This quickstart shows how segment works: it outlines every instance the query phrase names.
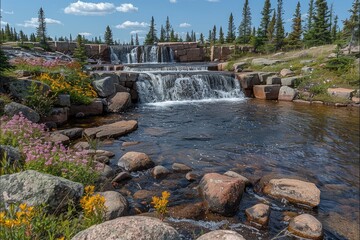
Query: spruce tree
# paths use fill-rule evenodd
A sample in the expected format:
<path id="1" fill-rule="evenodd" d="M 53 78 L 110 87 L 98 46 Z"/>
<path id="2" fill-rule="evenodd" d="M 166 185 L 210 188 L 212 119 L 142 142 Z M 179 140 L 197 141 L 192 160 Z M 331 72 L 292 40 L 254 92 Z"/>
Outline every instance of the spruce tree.
<path id="1" fill-rule="evenodd" d="M 349 45 L 349 54 L 351 51 L 351 49 L 353 45 L 357 43 L 359 46 L 360 30 L 359 14 L 360 10 L 360 1 L 358 0 L 354 0 L 352 7 L 349 11 L 351 14 L 350 18 L 345 20 L 344 23 L 343 35 L 343 40 L 347 42 Z"/>
<path id="2" fill-rule="evenodd" d="M 275 29 L 276 21 L 276 11 L 274 11 L 273 15 L 269 24 L 267 32 L 267 37 L 270 43 L 271 42 L 274 40 Z"/>
<path id="3" fill-rule="evenodd" d="M 235 32 L 236 32 L 236 28 L 234 22 L 233 14 L 231 13 L 229 17 L 228 24 L 228 30 L 226 38 L 226 42 L 229 43 L 233 43 L 235 41 L 236 37 Z"/>
<path id="4" fill-rule="evenodd" d="M 189 34 L 189 32 L 187 32 L 186 35 L 185 41 L 187 42 L 191 42 L 192 40 Z"/>
<path id="5" fill-rule="evenodd" d="M 283 10 L 283 2 L 282 0 L 278 0 L 277 3 L 277 13 L 275 29 L 275 46 L 276 50 L 280 50 L 283 46 L 284 44 L 285 32 L 283 24 L 283 20 L 282 16 Z"/>
<path id="6" fill-rule="evenodd" d="M 329 20 L 329 12 L 327 2 L 326 0 L 316 0 L 315 3 L 315 12 L 313 25 L 311 30 L 310 28 L 310 35 L 312 38 L 312 43 L 315 45 L 320 45 L 327 44 L 331 42 L 331 34 L 329 30 L 330 25 Z"/>
<path id="7" fill-rule="evenodd" d="M 172 29 L 169 19 L 168 15 L 167 18 L 165 26 L 165 38 L 168 43 L 170 40 L 171 29 Z"/>
<path id="8" fill-rule="evenodd" d="M 3 52 L 1 48 L 0 49 L 0 77 L 3 74 L 4 70 L 10 69 L 11 67 L 11 66 L 8 61 L 8 59 L 4 52 Z"/>
<path id="9" fill-rule="evenodd" d="M 293 16 L 292 23 L 292 30 L 290 34 L 289 33 L 288 43 L 291 48 L 297 48 L 301 47 L 301 42 L 302 28 L 301 9 L 300 2 L 298 1 L 295 12 Z"/>
<path id="10" fill-rule="evenodd" d="M 132 46 L 134 46 L 134 40 L 133 35 L 131 35 L 131 39 L 130 44 Z"/>
<path id="11" fill-rule="evenodd" d="M 136 46 L 140 45 L 139 42 L 138 33 L 136 33 L 135 36 L 135 44 Z"/>
<path id="12" fill-rule="evenodd" d="M 212 43 L 212 39 L 213 39 L 212 35 L 213 35 L 211 30 L 209 30 L 208 40 L 206 40 L 210 43 Z"/>
<path id="13" fill-rule="evenodd" d="M 215 44 L 217 40 L 217 35 L 216 37 L 217 33 L 216 25 L 214 25 L 213 28 L 211 35 L 211 41 L 214 45 Z"/>
<path id="14" fill-rule="evenodd" d="M 147 45 L 152 45 L 156 42 L 158 41 L 157 35 L 157 31 L 155 27 L 155 23 L 153 15 L 151 21 L 149 31 L 146 36 L 144 44 L 145 43 Z"/>
<path id="15" fill-rule="evenodd" d="M 176 35 L 175 34 L 174 29 L 171 29 L 170 36 L 170 42 L 177 42 L 178 40 Z"/>
<path id="16" fill-rule="evenodd" d="M 37 30 L 37 38 L 40 43 L 41 46 L 47 49 L 48 48 L 47 43 L 46 32 L 46 28 L 45 15 L 43 10 L 42 7 L 39 9 L 38 16 L 38 26 L 36 30 Z"/>
<path id="17" fill-rule="evenodd" d="M 224 44 L 225 42 L 224 35 L 222 27 L 220 27 L 219 34 L 219 42 L 220 44 Z"/>
<path id="18" fill-rule="evenodd" d="M 331 34 L 332 42 L 336 42 L 338 38 L 338 16 L 336 15 L 334 19 L 334 24 L 333 22 Z"/>
<path id="19" fill-rule="evenodd" d="M 80 63 L 82 67 L 87 63 L 87 59 L 85 47 L 83 40 L 83 38 L 79 33 L 76 40 L 77 44 L 77 45 L 74 51 L 74 58 Z"/>
<path id="20" fill-rule="evenodd" d="M 249 2 L 248 0 L 245 0 L 243 8 L 242 16 L 242 20 L 239 27 L 239 42 L 243 44 L 246 44 L 250 42 L 251 34 L 251 13 L 250 9 Z"/>
<path id="21" fill-rule="evenodd" d="M 266 40 L 267 33 L 271 19 L 271 4 L 270 0 L 265 0 L 262 12 L 261 11 L 262 16 L 260 26 L 260 30 L 259 28 L 260 33 L 259 33 L 262 38 L 263 36 Z"/>
<path id="22" fill-rule="evenodd" d="M 160 35 L 159 42 L 165 42 L 166 40 L 166 31 L 163 26 L 162 24 L 161 26 Z"/>
<path id="23" fill-rule="evenodd" d="M 112 31 L 109 26 L 109 24 L 106 28 L 104 35 L 105 44 L 109 45 L 113 45 L 113 36 Z"/>
<path id="24" fill-rule="evenodd" d="M 203 45 L 205 42 L 203 33 L 200 33 L 200 39 L 199 40 L 201 45 Z"/>
<path id="25" fill-rule="evenodd" d="M 191 34 L 191 40 L 192 42 L 196 42 L 196 34 L 192 29 Z"/>

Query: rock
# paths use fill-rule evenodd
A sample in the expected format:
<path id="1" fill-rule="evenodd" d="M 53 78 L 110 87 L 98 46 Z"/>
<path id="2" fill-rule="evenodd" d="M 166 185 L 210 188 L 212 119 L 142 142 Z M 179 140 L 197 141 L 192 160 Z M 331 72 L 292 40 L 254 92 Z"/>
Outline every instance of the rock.
<path id="1" fill-rule="evenodd" d="M 234 231 L 228 230 L 214 230 L 216 231 L 212 231 L 203 235 L 196 239 L 199 240 L 238 240 L 246 240 L 243 236 Z"/>
<path id="2" fill-rule="evenodd" d="M 71 106 L 70 95 L 68 94 L 59 94 L 57 97 L 56 105 L 60 106 L 61 107 L 69 107 Z"/>
<path id="3" fill-rule="evenodd" d="M 281 81 L 281 85 L 284 86 L 294 87 L 296 82 L 300 80 L 301 78 L 301 76 L 293 76 L 295 77 L 290 77 L 282 78 Z"/>
<path id="4" fill-rule="evenodd" d="M 268 77 L 266 81 L 266 85 L 281 84 L 281 78 L 276 76 L 271 76 L 269 77 Z"/>
<path id="5" fill-rule="evenodd" d="M 285 55 L 285 52 L 280 52 L 273 54 L 273 57 L 276 57 Z"/>
<path id="6" fill-rule="evenodd" d="M 277 76 L 277 73 L 275 72 L 261 72 L 257 75 L 259 75 L 260 81 L 261 84 L 255 84 L 258 85 L 264 84 L 266 83 L 268 78 L 273 76 Z"/>
<path id="7" fill-rule="evenodd" d="M 280 179 L 271 179 L 265 186 L 263 190 L 264 193 L 278 199 L 282 199 L 283 198 L 293 203 L 307 205 L 312 207 L 316 207 L 320 202 L 320 190 L 316 186 L 316 185 L 312 183 L 299 180 L 286 178 Z"/>
<path id="8" fill-rule="evenodd" d="M 149 200 L 155 195 L 156 195 L 153 191 L 145 190 L 138 190 L 138 191 L 134 193 L 133 197 L 134 199 Z"/>
<path id="9" fill-rule="evenodd" d="M 300 99 L 296 99 L 292 101 L 295 103 L 306 104 L 311 104 L 311 102 L 309 101 L 304 100 Z"/>
<path id="10" fill-rule="evenodd" d="M 29 91 L 32 85 L 33 84 L 34 84 L 40 89 L 43 94 L 45 94 L 50 91 L 50 87 L 46 84 L 40 81 L 30 80 L 16 80 L 10 82 L 9 87 L 10 95 L 17 98 L 21 100 L 25 100 L 25 98 L 29 95 Z"/>
<path id="11" fill-rule="evenodd" d="M 73 202 L 78 202 L 83 193 L 83 185 L 60 177 L 56 177 L 52 175 L 41 173 L 31 170 L 25 171 L 13 174 L 0 176 L 0 193 L 0 202 L 7 204 L 12 203 L 25 203 L 31 206 L 46 204 L 46 211 L 53 214 L 54 212 L 58 213 L 67 210 L 68 203 Z"/>
<path id="12" fill-rule="evenodd" d="M 306 64 L 314 62 L 315 61 L 311 59 L 305 59 L 307 60 L 302 60 L 301 59 L 300 64 Z"/>
<path id="13" fill-rule="evenodd" d="M 83 117 L 97 115 L 101 115 L 103 112 L 103 103 L 101 99 L 95 99 L 88 105 L 71 105 L 70 110 L 70 116 L 74 116 L 81 117 L 79 116 L 80 114 L 82 118 Z"/>
<path id="14" fill-rule="evenodd" d="M 116 93 L 117 92 L 130 92 L 130 89 L 123 86 L 119 84 L 115 84 Z"/>
<path id="15" fill-rule="evenodd" d="M 20 111 L 23 115 L 25 117 L 29 120 L 36 123 L 39 122 L 40 118 L 39 114 L 32 109 L 26 106 L 15 102 L 11 102 L 11 103 L 5 105 L 4 110 L 4 114 L 10 117 L 20 113 Z"/>
<path id="16" fill-rule="evenodd" d="M 295 74 L 292 70 L 288 69 L 282 69 L 280 72 L 280 76 L 283 77 L 289 77 L 294 75 Z"/>
<path id="17" fill-rule="evenodd" d="M 328 88 L 327 90 L 328 94 L 332 95 L 333 96 L 345 99 L 350 99 L 352 98 L 353 94 L 356 90 L 352 89 L 340 88 Z"/>
<path id="18" fill-rule="evenodd" d="M 228 171 L 224 173 L 224 175 L 235 178 L 237 178 L 244 182 L 246 186 L 247 185 L 250 185 L 251 183 L 248 178 L 245 177 L 233 171 Z"/>
<path id="19" fill-rule="evenodd" d="M 109 76 L 105 77 L 105 78 L 98 80 L 92 82 L 92 85 L 97 93 L 100 97 L 107 97 L 115 93 L 115 88 L 113 79 Z"/>
<path id="20" fill-rule="evenodd" d="M 191 182 L 196 181 L 199 177 L 198 175 L 192 172 L 188 172 L 185 176 L 186 179 Z"/>
<path id="21" fill-rule="evenodd" d="M 249 63 L 243 62 L 237 62 L 239 63 L 235 63 L 234 62 L 233 67 L 236 72 L 240 72 L 249 65 L 247 64 Z"/>
<path id="22" fill-rule="evenodd" d="M 302 67 L 301 71 L 305 74 L 307 74 L 312 73 L 313 69 L 313 68 L 307 66 L 303 66 L 305 67 Z"/>
<path id="23" fill-rule="evenodd" d="M 252 60 L 252 64 L 255 65 L 261 65 L 265 66 L 274 65 L 281 62 L 280 60 L 274 60 L 262 58 L 256 58 Z"/>
<path id="24" fill-rule="evenodd" d="M 122 145 L 122 147 L 127 147 L 139 144 L 141 142 L 123 142 Z"/>
<path id="25" fill-rule="evenodd" d="M 111 167 L 107 165 L 102 163 L 102 168 L 98 169 L 98 172 L 103 176 L 109 179 L 112 179 L 114 177 L 115 173 L 115 172 Z"/>
<path id="26" fill-rule="evenodd" d="M 73 146 L 75 150 L 76 149 L 83 150 L 88 149 L 90 148 L 90 144 L 87 142 L 79 142 L 77 143 Z"/>
<path id="27" fill-rule="evenodd" d="M 193 219 L 197 220 L 201 219 L 202 215 L 205 213 L 205 209 L 204 208 L 203 203 L 194 203 L 196 204 L 191 203 L 190 204 L 186 204 L 178 205 L 173 207 L 169 207 L 169 214 L 172 218 L 183 219 Z"/>
<path id="28" fill-rule="evenodd" d="M 347 107 L 348 105 L 344 103 L 335 103 L 335 107 Z"/>
<path id="29" fill-rule="evenodd" d="M 82 137 L 83 132 L 83 128 L 71 128 L 67 129 L 58 131 L 59 133 L 64 135 L 68 137 L 70 140 L 74 140 Z"/>
<path id="30" fill-rule="evenodd" d="M 68 108 L 52 108 L 48 115 L 46 116 L 41 117 L 41 121 L 44 122 L 53 122 L 57 124 L 57 125 L 61 125 L 67 122 L 68 120 Z"/>
<path id="31" fill-rule="evenodd" d="M 119 192 L 111 191 L 107 191 L 105 192 L 99 192 L 99 194 L 105 197 L 105 208 L 106 206 L 105 217 L 106 221 L 114 219 L 123 216 L 127 213 L 128 207 L 128 203 L 125 197 L 122 196 Z"/>
<path id="32" fill-rule="evenodd" d="M 322 225 L 316 218 L 311 215 L 307 214 L 302 214 L 298 216 L 293 218 L 290 222 L 288 227 L 288 231 L 297 236 L 308 239 L 323 239 L 323 232 Z"/>
<path id="33" fill-rule="evenodd" d="M 110 158 L 116 155 L 114 154 L 116 153 L 114 153 L 110 151 L 98 149 L 97 150 L 91 149 L 88 152 L 88 154 L 98 156 L 105 156 Z"/>
<path id="34" fill-rule="evenodd" d="M 357 104 L 360 103 L 360 98 L 358 97 L 353 97 L 351 98 L 352 102 L 357 103 Z"/>
<path id="35" fill-rule="evenodd" d="M 126 170 L 131 172 L 134 171 L 146 170 L 154 166 L 154 162 L 149 158 L 149 156 L 144 153 L 138 152 L 128 152 L 120 158 L 118 162 L 118 166 L 122 167 Z"/>
<path id="36" fill-rule="evenodd" d="M 21 155 L 18 149 L 10 146 L 4 145 L 0 145 L 0 161 L 2 160 L 5 155 L 6 155 L 6 159 L 8 163 L 13 164 L 16 162 L 20 164 L 21 159 Z"/>
<path id="37" fill-rule="evenodd" d="M 261 204 L 257 204 L 254 206 L 245 210 L 246 215 L 249 222 L 252 222 L 259 225 L 264 226 L 268 224 L 270 212 L 270 208 L 268 205 L 260 203 Z"/>
<path id="38" fill-rule="evenodd" d="M 118 174 L 112 181 L 113 182 L 119 183 L 123 181 L 123 180 L 130 179 L 133 177 L 127 172 L 122 172 Z"/>
<path id="39" fill-rule="evenodd" d="M 109 112 L 121 112 L 127 109 L 131 104 L 131 98 L 130 93 L 124 92 L 118 92 L 113 96 L 108 99 L 108 103 L 107 110 Z"/>
<path id="40" fill-rule="evenodd" d="M 84 130 L 84 134 L 91 138 L 115 138 L 126 135 L 127 134 L 133 131 L 137 128 L 137 121 L 133 120 L 128 120 L 130 121 L 121 121 L 110 124 L 104 125 L 99 127 L 89 128 Z"/>
<path id="41" fill-rule="evenodd" d="M 247 74 L 241 73 L 243 74 L 237 74 L 237 77 L 240 82 L 242 89 L 249 89 L 253 87 L 254 85 L 258 85 L 260 84 L 260 80 L 259 75 L 258 73 L 245 73 Z"/>
<path id="42" fill-rule="evenodd" d="M 57 143 L 61 143 L 65 145 L 69 144 L 70 140 L 66 135 L 61 134 L 57 132 L 51 134 L 49 140 L 52 142 Z"/>
<path id="43" fill-rule="evenodd" d="M 340 214 L 335 212 L 332 212 L 328 213 L 324 221 L 324 226 L 328 229 L 330 229 L 338 234 L 344 236 L 346 240 L 347 239 L 356 240 L 360 239 L 360 227 L 357 221 L 352 220 L 352 219 L 353 218 L 344 216 L 344 214 L 340 215 Z"/>
<path id="44" fill-rule="evenodd" d="M 328 55 L 327 58 L 336 58 L 337 56 L 337 54 L 336 53 L 332 53 Z"/>
<path id="45" fill-rule="evenodd" d="M 95 161 L 106 164 L 109 164 L 110 162 L 110 158 L 106 156 L 102 155 L 97 156 L 96 154 L 95 159 Z"/>
<path id="46" fill-rule="evenodd" d="M 205 203 L 206 207 L 213 212 L 228 216 L 234 215 L 238 208 L 244 189 L 245 185 L 240 179 L 226 176 L 215 173 L 209 173 L 205 174 L 200 183 L 199 188 Z"/>
<path id="47" fill-rule="evenodd" d="M 325 103 L 321 101 L 311 101 L 311 104 L 322 105 Z"/>
<path id="48" fill-rule="evenodd" d="M 168 169 L 162 166 L 155 166 L 152 170 L 152 176 L 156 179 L 161 178 L 166 176 L 171 172 Z"/>
<path id="49" fill-rule="evenodd" d="M 167 224 L 156 218 L 149 217 L 143 216 L 129 216 L 127 217 L 123 217 L 108 221 L 101 224 L 95 225 L 85 230 L 80 232 L 73 237 L 72 240 L 79 240 L 104 239 L 111 240 L 109 239 L 134 240 L 147 240 L 151 239 L 162 240 L 179 240 L 181 239 L 177 231 L 172 227 Z"/>
<path id="50" fill-rule="evenodd" d="M 259 99 L 272 100 L 274 100 L 278 99 L 279 91 L 281 86 L 279 85 L 255 85 L 253 89 L 255 97 Z"/>
<path id="51" fill-rule="evenodd" d="M 174 163 L 172 164 L 172 168 L 174 171 L 181 172 L 185 172 L 192 171 L 192 168 L 191 168 L 184 164 L 178 163 Z"/>
<path id="52" fill-rule="evenodd" d="M 296 90 L 287 86 L 282 86 L 279 91 L 278 100 L 281 101 L 291 101 L 295 98 L 297 94 Z"/>

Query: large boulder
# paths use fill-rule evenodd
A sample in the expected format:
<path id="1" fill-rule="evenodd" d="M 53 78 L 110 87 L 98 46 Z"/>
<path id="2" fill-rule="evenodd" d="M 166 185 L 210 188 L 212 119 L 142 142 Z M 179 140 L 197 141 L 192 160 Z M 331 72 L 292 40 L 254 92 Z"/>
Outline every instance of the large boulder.
<path id="1" fill-rule="evenodd" d="M 301 76 L 296 76 L 292 77 L 286 77 L 281 79 L 281 85 L 284 86 L 294 87 L 297 81 L 299 81 L 301 78 Z"/>
<path id="2" fill-rule="evenodd" d="M 43 122 L 53 122 L 57 124 L 57 125 L 61 125 L 67 122 L 68 118 L 68 109 L 67 107 L 65 108 L 52 108 L 50 112 L 46 117 L 42 117 L 41 120 Z"/>
<path id="3" fill-rule="evenodd" d="M 285 77 L 289 77 L 294 75 L 295 74 L 292 70 L 288 69 L 282 69 L 280 72 L 280 76 Z"/>
<path id="4" fill-rule="evenodd" d="M 308 205 L 308 206 L 315 207 L 319 205 L 320 201 L 320 191 L 315 184 L 295 179 L 283 178 L 279 179 L 272 179 L 264 186 L 263 191 L 266 194 L 278 199 L 285 199 L 292 203 Z"/>
<path id="5" fill-rule="evenodd" d="M 115 88 L 113 79 L 109 76 L 106 77 L 102 79 L 93 81 L 92 84 L 92 85 L 97 93 L 100 97 L 107 97 L 115 93 Z"/>
<path id="6" fill-rule="evenodd" d="M 40 115 L 32 109 L 22 104 L 20 104 L 15 102 L 11 102 L 11 103 L 5 105 L 4 110 L 5 115 L 12 117 L 13 116 L 17 114 L 20 114 L 20 112 L 22 113 L 24 117 L 33 122 L 35 122 L 35 123 L 40 121 Z"/>
<path id="7" fill-rule="evenodd" d="M 31 206 L 45 204 L 48 213 L 60 212 L 67 209 L 67 205 L 71 202 L 78 202 L 83 193 L 83 185 L 63 178 L 30 170 L 29 170 L 13 174 L 0 176 L 0 202 L 7 204 L 12 203 L 25 203 Z"/>
<path id="8" fill-rule="evenodd" d="M 282 86 L 279 91 L 278 100 L 281 101 L 291 101 L 295 98 L 297 94 L 296 90 L 290 87 L 286 86 Z"/>
<path id="9" fill-rule="evenodd" d="M 110 124 L 104 125 L 97 127 L 85 129 L 84 132 L 85 135 L 91 138 L 114 138 L 122 136 L 127 134 L 137 129 L 137 121 L 133 120 L 128 120 L 130 121 L 121 121 Z"/>
<path id="10" fill-rule="evenodd" d="M 44 94 L 45 94 L 50 91 L 50 87 L 46 84 L 40 81 L 30 80 L 16 80 L 18 81 L 14 81 L 10 82 L 9 87 L 10 94 L 15 97 L 19 99 L 23 100 L 29 95 L 29 91 L 32 85 L 36 85 L 39 90 Z"/>
<path id="11" fill-rule="evenodd" d="M 213 212 L 221 214 L 226 216 L 230 216 L 235 214 L 238 208 L 245 187 L 245 183 L 240 179 L 227 176 L 216 173 L 209 173 L 204 175 L 201 181 L 199 186 L 201 194 L 208 209 Z"/>
<path id="12" fill-rule="evenodd" d="M 134 171 L 146 170 L 154 166 L 154 162 L 151 160 L 147 154 L 139 152 L 128 152 L 120 158 L 118 162 L 118 166 L 122 167 L 126 170 L 131 172 Z"/>
<path id="13" fill-rule="evenodd" d="M 86 116 L 101 115 L 103 112 L 103 104 L 102 100 L 97 98 L 98 99 L 94 99 L 90 104 L 86 105 L 71 105 L 69 115 L 72 116 L 80 116 L 80 115 L 85 117 Z"/>
<path id="14" fill-rule="evenodd" d="M 100 239 L 107 240 L 114 239 L 129 240 L 148 240 L 152 239 L 161 240 L 180 240 L 180 237 L 177 231 L 172 227 L 167 224 L 156 218 L 149 217 L 143 216 L 130 216 L 128 217 L 123 217 L 108 221 L 101 224 L 95 225 L 85 230 L 80 232 L 73 237 L 72 240 L 96 240 Z"/>
<path id="15" fill-rule="evenodd" d="M 121 112 L 127 109 L 131 104 L 131 98 L 130 93 L 126 92 L 118 92 L 113 96 L 108 99 L 108 103 L 107 110 L 109 112 Z"/>
<path id="16" fill-rule="evenodd" d="M 256 58 L 252 60 L 252 65 L 260 65 L 265 66 L 274 65 L 281 62 L 280 60 L 276 60 L 261 58 Z"/>
<path id="17" fill-rule="evenodd" d="M 288 231 L 297 236 L 308 239 L 314 239 L 316 240 L 323 239 L 323 232 L 322 225 L 316 218 L 311 215 L 307 214 L 302 214 L 298 216 L 297 216 L 292 219 L 291 220 L 288 227 Z"/>
<path id="18" fill-rule="evenodd" d="M 269 77 L 268 77 L 266 81 L 266 85 L 281 84 L 281 78 L 277 76 L 271 76 Z"/>
<path id="19" fill-rule="evenodd" d="M 203 235 L 196 239 L 199 240 L 215 240 L 213 239 L 220 240 L 245 240 L 245 238 L 237 232 L 228 230 L 214 230 L 216 231 L 212 231 Z"/>
<path id="20" fill-rule="evenodd" d="M 278 99 L 279 91 L 281 86 L 279 85 L 257 85 L 255 86 L 254 86 L 253 90 L 255 97 L 259 99 L 270 100 L 276 100 Z"/>
<path id="21" fill-rule="evenodd" d="M 341 98 L 346 99 L 351 99 L 353 95 L 353 94 L 357 91 L 353 89 L 339 88 L 328 88 L 327 91 L 330 95 Z"/>
<path id="22" fill-rule="evenodd" d="M 104 192 L 100 192 L 99 194 L 105 197 L 105 208 L 106 206 L 105 218 L 107 221 L 110 220 L 123 216 L 127 213 L 128 205 L 126 198 L 122 196 L 119 192 L 112 191 L 108 191 Z"/>
<path id="23" fill-rule="evenodd" d="M 8 163 L 13 164 L 14 162 L 18 162 L 21 161 L 21 155 L 18 149 L 10 146 L 4 145 L 0 145 L 0 161 L 2 160 L 5 155 L 6 155 L 6 159 Z"/>

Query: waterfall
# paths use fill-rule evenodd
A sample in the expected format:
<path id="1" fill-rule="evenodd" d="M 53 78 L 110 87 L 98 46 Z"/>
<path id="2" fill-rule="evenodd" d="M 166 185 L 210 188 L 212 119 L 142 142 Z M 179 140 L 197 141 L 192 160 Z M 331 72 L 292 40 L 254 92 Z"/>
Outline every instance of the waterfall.
<path id="1" fill-rule="evenodd" d="M 155 63 L 174 62 L 174 54 L 172 49 L 168 47 L 154 45 L 154 46 L 149 45 L 141 46 L 133 46 L 125 45 L 123 46 L 111 46 L 110 48 L 111 56 L 110 56 L 112 64 L 127 63 Z"/>
<path id="2" fill-rule="evenodd" d="M 240 98 L 242 95 L 239 82 L 233 75 L 214 72 L 208 72 L 198 73 L 194 72 L 164 73 L 152 73 L 148 72 L 139 74 L 139 79 L 136 84 L 137 89 L 139 96 L 139 101 L 142 103 L 149 103 L 169 101 L 199 100 L 206 99 Z"/>
<path id="3" fill-rule="evenodd" d="M 209 67 L 209 64 L 199 64 L 194 63 L 190 64 L 138 64 L 128 65 L 124 66 L 124 71 L 133 72 L 155 72 L 164 71 L 168 72 L 172 71 L 208 71 Z"/>

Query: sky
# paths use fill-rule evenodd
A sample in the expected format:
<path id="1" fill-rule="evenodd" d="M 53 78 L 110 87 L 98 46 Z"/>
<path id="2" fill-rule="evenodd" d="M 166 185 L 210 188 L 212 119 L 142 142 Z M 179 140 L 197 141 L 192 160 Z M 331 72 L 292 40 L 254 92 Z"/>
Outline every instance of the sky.
<path id="1" fill-rule="evenodd" d="M 236 27 L 240 26 L 243 5 L 245 0 L 102 0 L 98 1 L 92 0 L 1 0 L 1 28 L 7 23 L 18 32 L 21 30 L 28 35 L 36 31 L 38 15 L 38 11 L 42 6 L 46 18 L 48 35 L 53 38 L 63 36 L 63 37 L 72 35 L 73 39 L 79 34 L 83 35 L 90 40 L 95 37 L 104 39 L 105 26 L 110 26 L 114 40 L 120 43 L 130 42 L 131 36 L 137 32 L 141 43 L 149 29 L 149 24 L 152 16 L 154 17 L 157 30 L 159 35 L 161 25 L 165 25 L 167 16 L 169 16 L 170 22 L 175 32 L 184 38 L 187 32 L 193 31 L 199 36 L 202 32 L 207 39 L 209 31 L 216 25 L 218 33 L 221 25 L 226 35 L 229 16 L 232 12 Z M 333 3 L 334 15 L 338 15 L 340 21 L 349 18 L 349 13 L 353 0 L 328 0 L 329 7 Z M 291 31 L 291 19 L 296 7 L 297 0 L 283 0 L 285 31 Z M 252 26 L 259 27 L 264 0 L 249 0 L 252 17 Z M 308 10 L 309 0 L 301 0 L 301 11 L 304 19 Z M 272 8 L 276 8 L 276 0 L 271 0 Z"/>

